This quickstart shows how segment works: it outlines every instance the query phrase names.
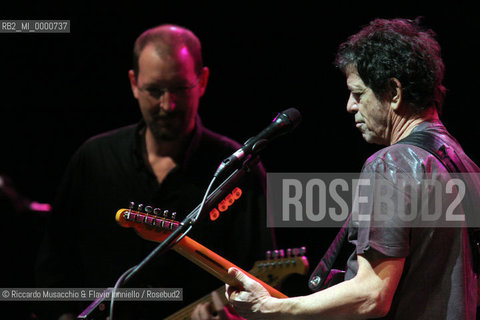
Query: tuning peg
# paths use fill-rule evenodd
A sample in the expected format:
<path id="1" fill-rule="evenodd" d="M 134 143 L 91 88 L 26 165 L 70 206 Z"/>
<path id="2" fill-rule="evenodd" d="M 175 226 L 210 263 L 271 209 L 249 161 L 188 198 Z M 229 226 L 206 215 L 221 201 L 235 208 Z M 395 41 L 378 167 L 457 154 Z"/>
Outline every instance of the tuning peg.
<path id="1" fill-rule="evenodd" d="M 267 251 L 266 252 L 266 259 L 269 260 L 270 260 L 272 256 L 272 252 L 269 250 Z"/>
<path id="2" fill-rule="evenodd" d="M 139 204 L 137 208 L 138 211 L 141 212 L 142 212 L 144 204 L 143 206 L 143 204 Z"/>
<path id="3" fill-rule="evenodd" d="M 161 210 L 160 208 L 159 208 L 155 208 L 153 211 L 154 214 L 158 216 L 159 214 L 160 216 Z"/>
<path id="4" fill-rule="evenodd" d="M 279 257 L 279 250 L 274 250 L 273 254 L 273 258 L 276 259 Z"/>
<path id="5" fill-rule="evenodd" d="M 176 219 L 176 215 L 177 213 L 176 212 L 172 212 L 171 217 L 172 220 L 175 220 Z"/>
<path id="6" fill-rule="evenodd" d="M 285 254 L 284 249 L 280 249 L 279 252 L 279 256 L 280 258 L 284 258 L 285 256 Z"/>
<path id="7" fill-rule="evenodd" d="M 292 255 L 292 250 L 293 249 L 289 248 L 287 250 L 287 256 L 289 259 Z"/>
<path id="8" fill-rule="evenodd" d="M 145 208 L 145 212 L 149 214 L 152 213 L 153 209 L 151 206 L 146 206 Z"/>
<path id="9" fill-rule="evenodd" d="M 133 209 L 135 205 L 136 204 L 132 201 L 130 202 L 128 207 L 130 208 L 128 209 Z"/>
<path id="10" fill-rule="evenodd" d="M 306 253 L 306 247 L 304 246 L 303 245 L 300 249 L 300 253 L 303 257 Z"/>
<path id="11" fill-rule="evenodd" d="M 297 257 L 299 255 L 300 251 L 300 249 L 298 248 L 294 248 L 293 251 L 293 256 Z"/>
<path id="12" fill-rule="evenodd" d="M 163 212 L 163 216 L 166 217 L 168 216 L 169 211 L 168 210 L 164 210 Z"/>

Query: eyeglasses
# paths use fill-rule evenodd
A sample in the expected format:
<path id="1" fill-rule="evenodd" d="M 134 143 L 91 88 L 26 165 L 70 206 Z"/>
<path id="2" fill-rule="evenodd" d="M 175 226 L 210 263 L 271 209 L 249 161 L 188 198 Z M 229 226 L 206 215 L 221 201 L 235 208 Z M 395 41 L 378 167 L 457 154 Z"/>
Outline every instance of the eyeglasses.
<path id="1" fill-rule="evenodd" d="M 201 79 L 201 77 L 197 77 L 199 78 L 195 81 L 195 83 L 189 86 L 182 86 L 171 88 L 166 88 L 151 86 L 149 86 L 145 88 L 139 88 L 139 91 L 143 92 L 147 92 L 151 97 L 158 100 L 159 99 L 167 92 L 171 94 L 177 95 L 180 96 L 185 94 L 190 90 L 196 87 L 199 83 Z"/>

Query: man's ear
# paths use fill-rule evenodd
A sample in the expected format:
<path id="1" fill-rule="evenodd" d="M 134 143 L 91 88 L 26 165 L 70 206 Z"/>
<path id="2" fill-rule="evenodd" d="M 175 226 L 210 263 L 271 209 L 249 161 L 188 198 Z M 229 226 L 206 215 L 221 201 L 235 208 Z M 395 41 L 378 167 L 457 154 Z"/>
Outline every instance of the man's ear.
<path id="1" fill-rule="evenodd" d="M 203 96 L 205 92 L 208 82 L 210 72 L 208 68 L 209 67 L 203 67 L 202 72 L 200 76 L 201 77 L 199 83 L 200 88 L 201 92 L 200 91 L 200 96 Z"/>
<path id="2" fill-rule="evenodd" d="M 402 102 L 402 86 L 400 82 L 397 78 L 391 78 L 389 81 L 390 88 L 390 92 L 389 96 L 390 100 L 390 104 L 392 108 L 394 111 L 398 111 L 399 108 Z"/>
<path id="3" fill-rule="evenodd" d="M 131 87 L 132 92 L 135 98 L 138 99 L 138 92 L 137 79 L 134 70 L 129 70 L 128 73 L 128 75 Z"/>

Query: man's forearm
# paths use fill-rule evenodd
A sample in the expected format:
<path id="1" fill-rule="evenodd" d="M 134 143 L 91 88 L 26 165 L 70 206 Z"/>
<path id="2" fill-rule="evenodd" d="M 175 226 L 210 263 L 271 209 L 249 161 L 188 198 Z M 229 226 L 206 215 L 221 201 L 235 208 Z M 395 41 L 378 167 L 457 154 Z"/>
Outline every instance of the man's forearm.
<path id="1" fill-rule="evenodd" d="M 278 299 L 272 298 L 265 301 L 263 311 L 265 313 L 270 313 L 272 318 L 281 319 L 363 319 L 384 316 L 386 312 L 382 306 L 381 293 L 376 289 L 374 285 L 370 286 L 364 283 L 360 284 L 355 278 L 311 295 L 284 299 Z"/>
<path id="2" fill-rule="evenodd" d="M 378 261 L 372 265 L 365 257 L 357 255 L 359 266 L 358 273 L 354 278 L 313 294 L 305 296 L 283 299 L 272 298 L 264 288 L 254 281 L 237 271 L 228 272 L 243 284 L 244 290 L 239 291 L 234 288 L 227 287 L 227 292 L 230 296 L 230 301 L 241 315 L 249 319 L 364 319 L 385 316 L 388 312 L 395 292 L 403 270 L 404 258 L 389 258 Z"/>

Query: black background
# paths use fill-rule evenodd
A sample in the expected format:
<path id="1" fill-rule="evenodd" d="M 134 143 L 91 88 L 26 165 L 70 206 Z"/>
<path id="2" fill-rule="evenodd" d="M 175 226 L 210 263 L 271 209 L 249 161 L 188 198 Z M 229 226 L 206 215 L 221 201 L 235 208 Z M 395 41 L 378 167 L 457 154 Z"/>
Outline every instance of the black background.
<path id="1" fill-rule="evenodd" d="M 51 203 L 68 160 L 81 143 L 93 135 L 137 121 L 141 117 L 131 92 L 127 76 L 131 63 L 133 41 L 145 29 L 164 23 L 179 24 L 192 30 L 202 40 L 204 61 L 211 71 L 208 89 L 201 102 L 200 113 L 207 127 L 242 142 L 265 128 L 277 113 L 290 107 L 297 107 L 303 115 L 303 122 L 292 134 L 273 143 L 261 155 L 268 172 L 358 172 L 367 156 L 380 147 L 366 144 L 355 127 L 352 116 L 346 112 L 347 93 L 344 76 L 333 65 L 336 47 L 350 35 L 374 18 L 407 18 L 424 17 L 424 24 L 437 32 L 446 66 L 445 82 L 448 92 L 442 119 L 473 159 L 480 164 L 479 133 L 478 128 L 479 62 L 476 43 L 478 38 L 478 19 L 472 3 L 449 2 L 423 5 L 420 1 L 375 3 L 365 1 L 336 3 L 296 1 L 286 2 L 246 2 L 242 1 L 218 3 L 169 1 L 158 1 L 154 4 L 135 1 L 107 5 L 98 1 L 49 4 L 43 2 L 24 4 L 0 9 L 0 19 L 67 19 L 71 21 L 71 32 L 67 34 L 0 34 L 0 170 L 11 178 L 20 193 L 37 201 Z M 279 230 L 280 247 L 308 246 L 311 262 L 314 266 L 334 235 L 335 229 Z M 9 217 L 1 216 L 5 224 Z"/>

